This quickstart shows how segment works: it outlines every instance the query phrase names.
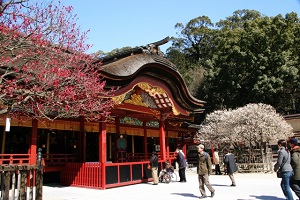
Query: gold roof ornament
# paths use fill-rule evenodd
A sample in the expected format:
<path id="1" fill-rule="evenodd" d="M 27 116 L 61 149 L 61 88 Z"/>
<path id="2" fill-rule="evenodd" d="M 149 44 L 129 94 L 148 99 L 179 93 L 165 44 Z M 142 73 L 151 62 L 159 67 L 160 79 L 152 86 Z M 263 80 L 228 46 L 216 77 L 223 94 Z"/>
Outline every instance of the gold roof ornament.
<path id="1" fill-rule="evenodd" d="M 126 93 L 123 94 L 118 96 L 112 97 L 112 101 L 116 104 L 121 104 L 125 98 L 126 94 Z"/>
<path id="2" fill-rule="evenodd" d="M 147 83 L 141 82 L 143 83 L 138 83 L 137 85 L 142 89 L 147 92 L 152 96 L 156 94 L 164 94 L 166 93 L 162 88 L 158 87 L 154 87 Z"/>
<path id="3" fill-rule="evenodd" d="M 141 96 L 136 94 L 132 94 L 131 97 L 131 99 L 126 100 L 123 102 L 139 106 L 148 107 L 148 105 L 143 102 L 142 103 L 142 98 Z"/>

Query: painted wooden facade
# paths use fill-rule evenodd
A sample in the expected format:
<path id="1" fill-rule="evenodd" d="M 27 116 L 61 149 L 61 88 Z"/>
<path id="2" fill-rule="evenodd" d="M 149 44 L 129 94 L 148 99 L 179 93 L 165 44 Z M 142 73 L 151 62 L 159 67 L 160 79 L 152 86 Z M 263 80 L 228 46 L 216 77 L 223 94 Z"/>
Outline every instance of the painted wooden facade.
<path id="1" fill-rule="evenodd" d="M 144 46 L 133 48 L 117 54 L 100 59 L 94 62 L 101 62 L 102 74 L 106 83 L 106 89 L 118 88 L 112 95 L 115 105 L 111 110 L 111 117 L 103 118 L 102 122 L 89 122 L 82 119 L 63 119 L 52 121 L 25 120 L 21 117 L 17 119 L 12 119 L 10 132 L 5 131 L 5 116 L 0 120 L 1 142 L 1 164 L 21 163 L 28 164 L 36 162 L 37 149 L 42 148 L 45 175 L 48 172 L 60 172 L 60 180 L 61 184 L 103 189 L 113 187 L 149 181 L 150 175 L 146 168 L 150 153 L 155 150 L 159 152 L 160 166 L 167 160 L 173 160 L 176 147 L 180 145 L 186 151 L 186 140 L 191 141 L 199 123 L 197 120 L 202 113 L 205 102 L 194 98 L 189 92 L 180 74 L 174 65 L 165 58 L 159 49 L 159 45 L 164 44 L 168 39 Z"/>

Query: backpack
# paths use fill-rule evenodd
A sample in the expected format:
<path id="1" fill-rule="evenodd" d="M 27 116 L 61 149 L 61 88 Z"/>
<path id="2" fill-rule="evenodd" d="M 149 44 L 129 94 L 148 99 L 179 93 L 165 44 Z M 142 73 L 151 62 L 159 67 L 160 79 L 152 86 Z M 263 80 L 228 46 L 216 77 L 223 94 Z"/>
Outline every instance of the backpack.
<path id="1" fill-rule="evenodd" d="M 207 152 L 204 152 L 204 156 L 207 162 Z"/>
<path id="2" fill-rule="evenodd" d="M 206 152 L 204 152 L 205 162 L 206 160 L 207 169 L 209 169 L 208 160 L 208 155 L 207 157 L 208 153 Z"/>
<path id="3" fill-rule="evenodd" d="M 208 155 L 207 157 L 208 153 L 206 152 L 204 152 L 204 156 L 206 161 L 208 160 Z"/>

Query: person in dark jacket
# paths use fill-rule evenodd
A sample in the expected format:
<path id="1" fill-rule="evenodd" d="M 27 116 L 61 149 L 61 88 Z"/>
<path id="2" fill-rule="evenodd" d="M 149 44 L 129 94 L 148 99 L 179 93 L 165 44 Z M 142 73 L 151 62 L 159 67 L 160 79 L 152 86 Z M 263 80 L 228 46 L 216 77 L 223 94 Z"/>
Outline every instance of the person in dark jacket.
<path id="1" fill-rule="evenodd" d="M 152 156 L 150 160 L 151 169 L 153 180 L 153 185 L 158 185 L 158 159 L 156 151 L 153 151 L 152 154 Z"/>
<path id="2" fill-rule="evenodd" d="M 186 161 L 185 156 L 181 149 L 177 148 L 175 152 L 176 152 L 177 156 L 176 154 L 176 160 L 178 164 L 179 171 L 179 175 L 180 179 L 179 182 L 186 182 L 186 177 L 185 172 L 187 164 Z"/>
<path id="3" fill-rule="evenodd" d="M 291 167 L 290 161 L 291 163 L 291 158 L 290 154 L 287 149 L 287 143 L 284 139 L 280 139 L 277 143 L 278 143 L 278 148 L 279 148 L 278 152 L 278 156 L 276 164 L 274 166 L 274 170 L 276 173 L 279 169 L 282 176 L 280 185 L 282 189 L 283 193 L 288 200 L 293 200 L 293 197 L 290 186 L 290 180 L 292 176 L 293 172 L 292 165 Z"/>
<path id="4" fill-rule="evenodd" d="M 235 158 L 233 153 L 233 149 L 231 147 L 228 152 L 224 157 L 224 163 L 226 167 L 226 172 L 228 175 L 232 183 L 231 186 L 236 186 L 236 182 L 235 181 L 233 173 L 234 174 L 237 170 L 238 172 L 237 164 L 236 166 Z"/>
<path id="5" fill-rule="evenodd" d="M 290 186 L 297 196 L 299 199 L 300 197 L 300 148 L 298 145 L 298 140 L 295 138 L 291 138 L 289 142 L 290 142 L 291 150 L 291 164 L 293 171 L 293 175 L 290 181 Z"/>
<path id="6" fill-rule="evenodd" d="M 209 176 L 212 172 L 212 164 L 210 155 L 206 152 L 204 150 L 204 145 L 200 144 L 197 148 L 198 148 L 197 163 L 197 170 L 199 186 L 199 189 L 202 196 L 199 197 L 200 199 L 205 198 L 207 197 L 204 185 L 208 188 L 207 189 L 211 192 L 211 196 L 212 198 L 215 194 L 215 190 L 211 185 L 209 181 Z"/>

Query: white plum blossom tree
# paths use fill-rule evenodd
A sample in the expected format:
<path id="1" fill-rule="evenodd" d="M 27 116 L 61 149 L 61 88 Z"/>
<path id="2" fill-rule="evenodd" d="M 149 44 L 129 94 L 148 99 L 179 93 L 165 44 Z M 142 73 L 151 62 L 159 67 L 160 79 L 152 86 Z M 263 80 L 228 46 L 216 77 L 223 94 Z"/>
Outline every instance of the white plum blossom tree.
<path id="1" fill-rule="evenodd" d="M 258 144 L 269 143 L 272 141 L 279 139 L 286 139 L 290 136 L 292 136 L 292 127 L 284 119 L 280 114 L 276 113 L 276 110 L 272 106 L 260 103 L 258 104 L 248 104 L 243 107 L 238 108 L 234 110 L 218 110 L 211 113 L 207 115 L 205 120 L 200 129 L 198 135 L 197 133 L 195 139 L 199 141 L 208 140 L 212 142 L 222 143 L 223 142 L 234 144 L 238 142 L 242 142 L 247 146 L 251 147 Z"/>

